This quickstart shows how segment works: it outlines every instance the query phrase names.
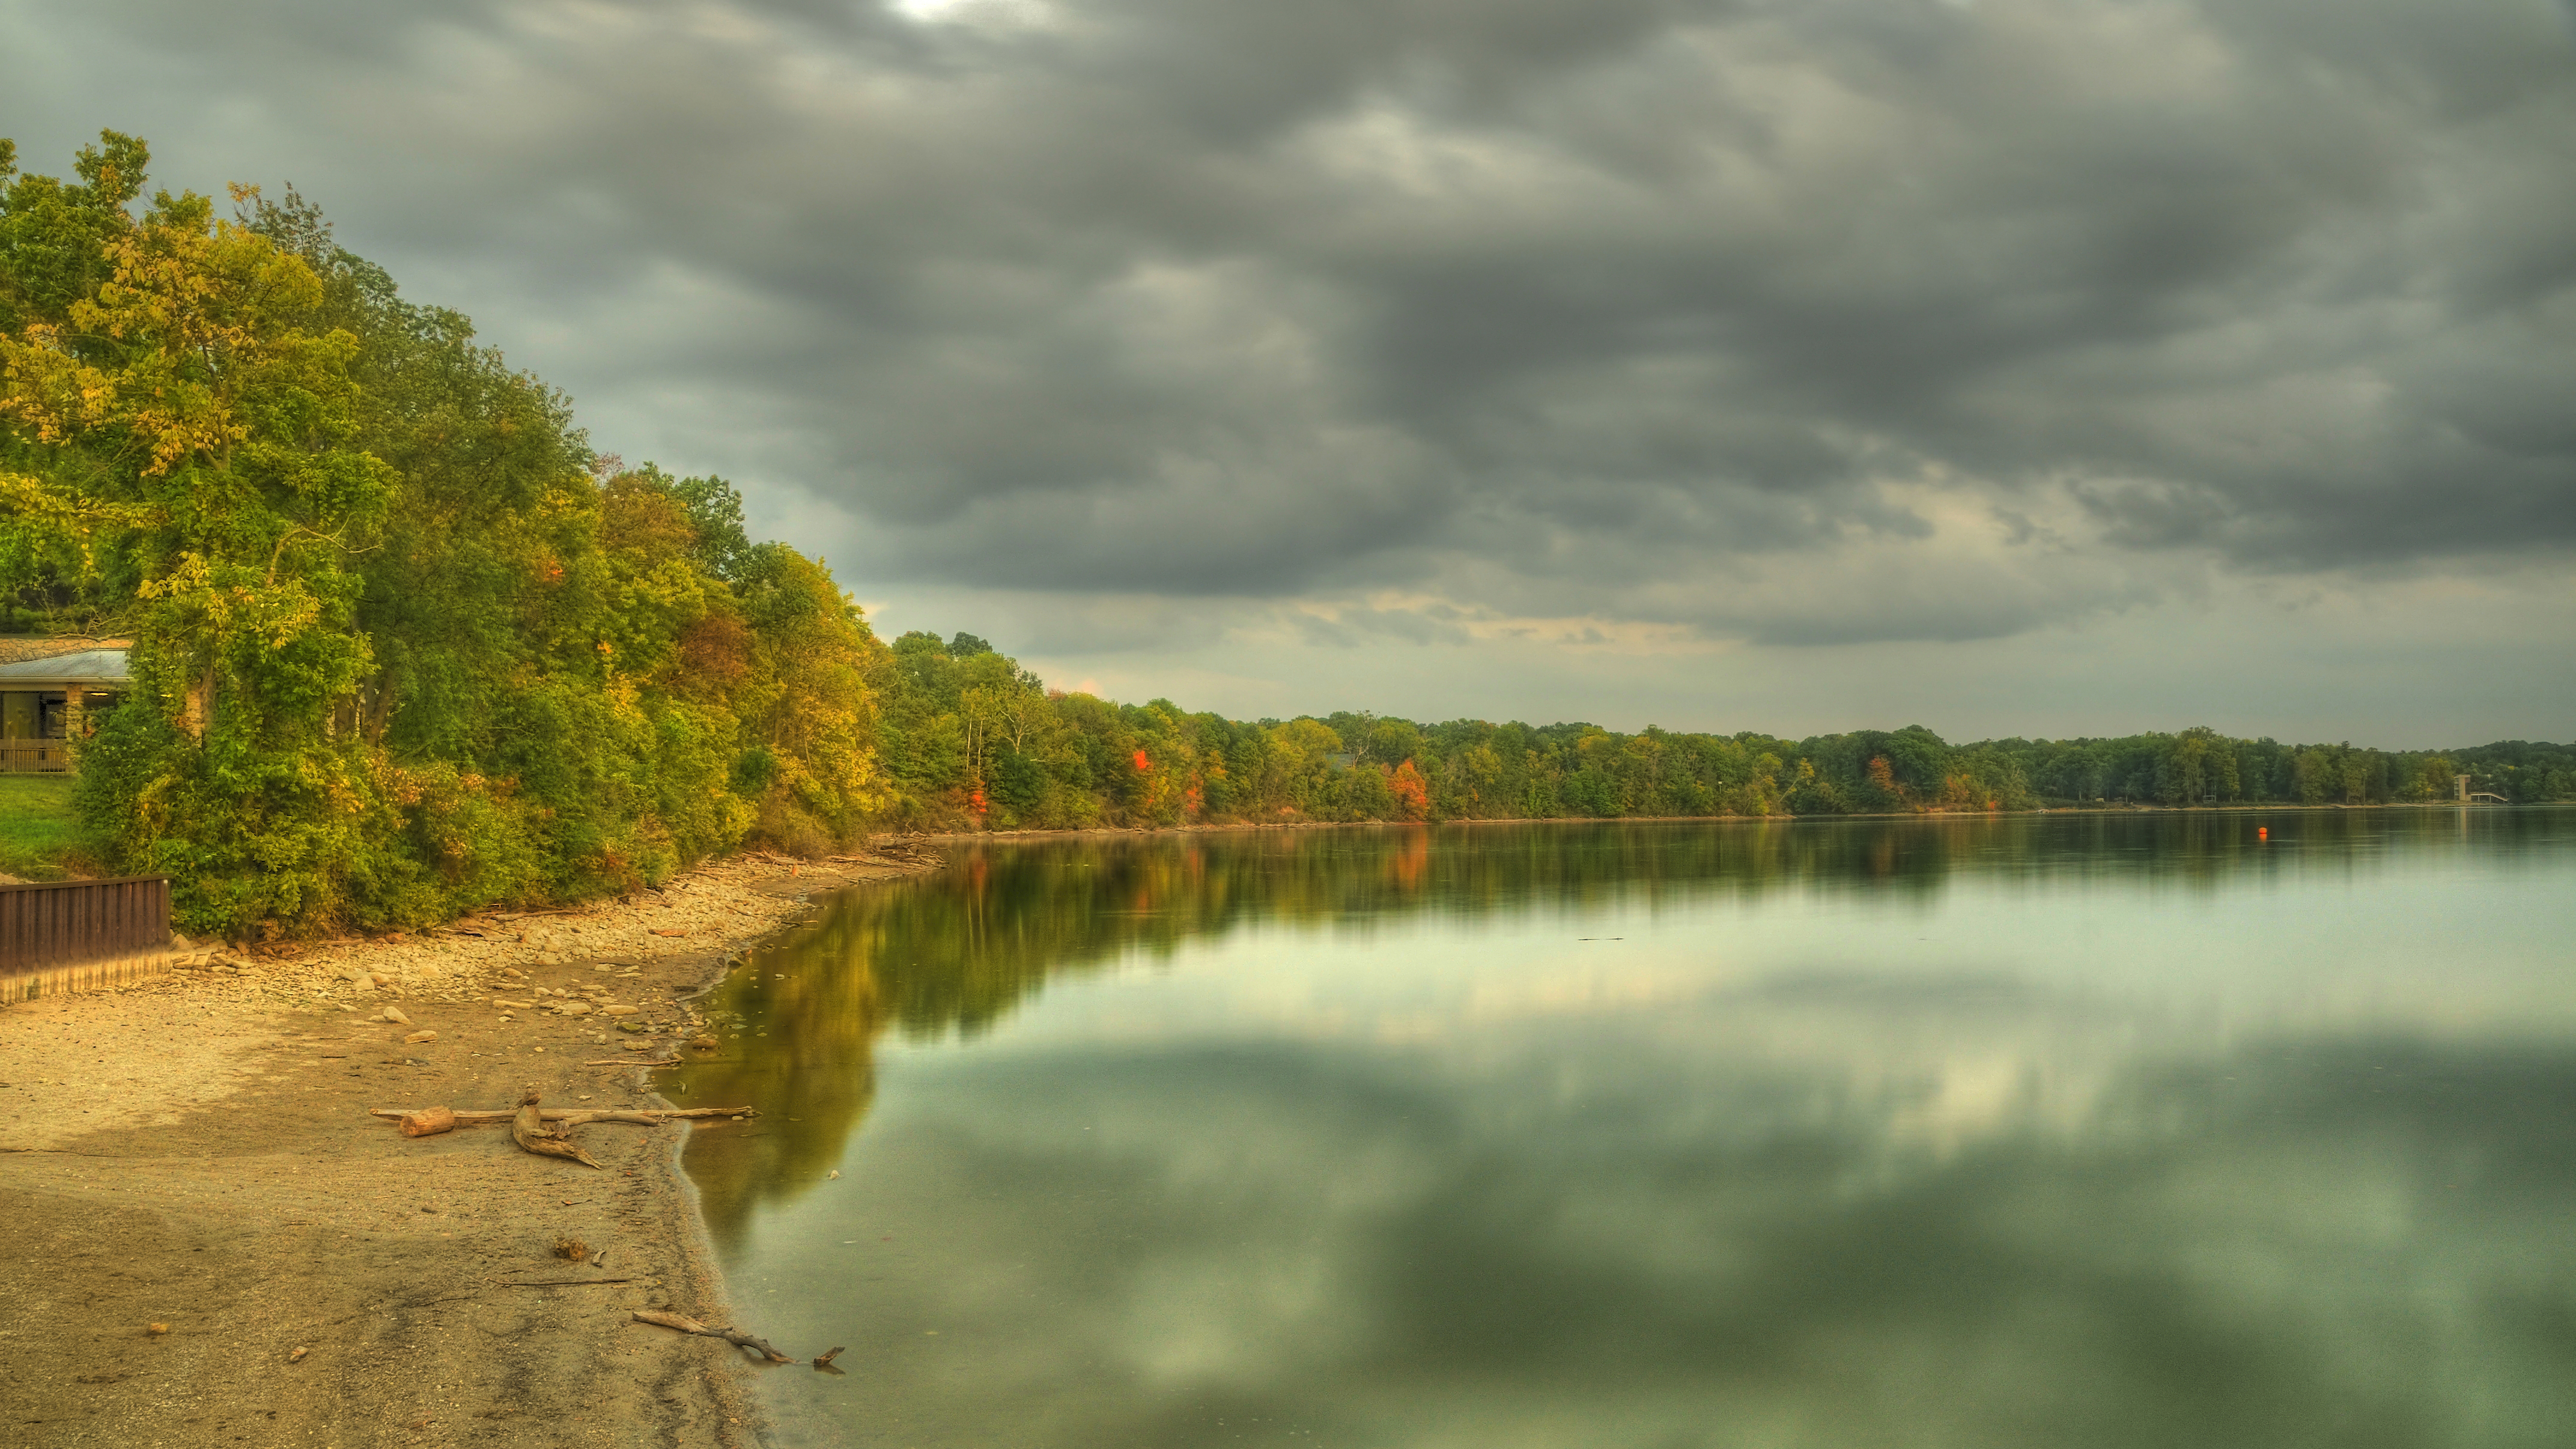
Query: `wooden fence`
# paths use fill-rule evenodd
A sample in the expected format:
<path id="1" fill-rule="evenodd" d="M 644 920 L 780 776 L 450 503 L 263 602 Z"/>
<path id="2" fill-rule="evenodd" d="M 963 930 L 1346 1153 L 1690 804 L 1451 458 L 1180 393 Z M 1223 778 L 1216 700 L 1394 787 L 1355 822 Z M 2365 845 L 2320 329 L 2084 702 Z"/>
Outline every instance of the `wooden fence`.
<path id="1" fill-rule="evenodd" d="M 0 886 L 0 1004 L 64 992 L 101 989 L 167 972 L 173 953 L 169 925 L 170 889 L 165 875 Z"/>

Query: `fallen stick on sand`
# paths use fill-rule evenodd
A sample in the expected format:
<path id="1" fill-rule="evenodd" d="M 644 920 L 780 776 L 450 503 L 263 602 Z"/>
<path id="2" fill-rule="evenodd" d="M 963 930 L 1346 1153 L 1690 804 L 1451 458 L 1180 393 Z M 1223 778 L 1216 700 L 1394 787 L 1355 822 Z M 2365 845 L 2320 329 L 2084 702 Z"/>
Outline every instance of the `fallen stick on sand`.
<path id="1" fill-rule="evenodd" d="M 758 1115 L 755 1108 L 746 1106 L 669 1109 L 541 1109 L 539 1115 L 544 1122 L 577 1125 L 598 1121 L 653 1125 L 664 1121 Z M 516 1109 L 494 1110 L 457 1110 L 442 1108 L 413 1109 L 370 1109 L 370 1116 L 394 1120 L 445 1112 L 456 1127 L 511 1122 L 517 1117 Z"/>
<path id="2" fill-rule="evenodd" d="M 514 1143 L 528 1153 L 579 1162 L 596 1170 L 604 1166 L 578 1147 L 569 1137 L 571 1124 L 559 1120 L 550 1126 L 544 1121 L 539 1106 L 541 1095 L 532 1087 L 527 1089 L 512 1122 L 511 1136 Z"/>
<path id="3" fill-rule="evenodd" d="M 497 1286 L 589 1286 L 603 1284 L 625 1284 L 636 1280 L 629 1277 L 550 1280 L 494 1280 Z"/>
<path id="4" fill-rule="evenodd" d="M 712 1328 L 684 1315 L 666 1311 L 645 1309 L 630 1311 L 634 1320 L 673 1329 L 684 1333 L 721 1338 L 739 1347 L 755 1350 L 772 1363 L 794 1363 L 798 1361 L 781 1353 L 764 1339 L 733 1328 Z"/>
<path id="5" fill-rule="evenodd" d="M 395 1119 L 406 1138 L 442 1134 L 460 1125 L 509 1121 L 513 1143 L 527 1153 L 583 1163 L 595 1169 L 603 1167 L 570 1138 L 572 1127 L 594 1122 L 615 1122 L 650 1126 L 673 1120 L 720 1118 L 741 1120 L 757 1114 L 751 1107 L 668 1109 L 542 1109 L 537 1090 L 532 1086 L 525 1091 L 521 1105 L 513 1111 L 458 1111 L 443 1106 L 415 1109 L 370 1109 L 370 1116 Z"/>

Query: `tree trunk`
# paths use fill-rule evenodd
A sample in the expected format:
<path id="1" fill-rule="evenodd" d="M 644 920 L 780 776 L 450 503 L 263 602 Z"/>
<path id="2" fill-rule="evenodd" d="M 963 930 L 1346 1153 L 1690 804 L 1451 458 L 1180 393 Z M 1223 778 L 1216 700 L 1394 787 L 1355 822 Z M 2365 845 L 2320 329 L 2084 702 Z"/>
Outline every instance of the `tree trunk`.
<path id="1" fill-rule="evenodd" d="M 216 672 L 210 664 L 201 671 L 192 674 L 187 684 L 184 705 L 184 728 L 191 739 L 201 744 L 212 722 Z"/>

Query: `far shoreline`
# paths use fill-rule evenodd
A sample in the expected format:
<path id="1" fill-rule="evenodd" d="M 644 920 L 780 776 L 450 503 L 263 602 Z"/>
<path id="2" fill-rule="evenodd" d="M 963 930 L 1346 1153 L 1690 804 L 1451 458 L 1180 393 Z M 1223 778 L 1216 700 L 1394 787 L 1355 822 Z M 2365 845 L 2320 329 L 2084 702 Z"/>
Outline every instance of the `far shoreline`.
<path id="1" fill-rule="evenodd" d="M 2137 804 L 2046 806 L 2029 809 L 1892 811 L 1825 814 L 1478 817 L 1412 821 L 1356 820 L 1191 822 L 1162 825 L 1057 827 L 1026 829 L 905 831 L 879 833 L 868 838 L 946 845 L 984 841 L 1018 841 L 1358 828 L 1395 828 L 1664 823 L 1795 823 L 1861 820 L 1910 820 L 1941 822 L 2060 816 L 2172 815 L 2214 816 L 2263 812 L 2319 813 L 2340 811 L 2423 810 L 2491 811 L 2576 806 L 2576 800 L 2465 804 L 2454 801 L 2393 801 L 2358 804 L 2245 802 L 2215 805 Z"/>

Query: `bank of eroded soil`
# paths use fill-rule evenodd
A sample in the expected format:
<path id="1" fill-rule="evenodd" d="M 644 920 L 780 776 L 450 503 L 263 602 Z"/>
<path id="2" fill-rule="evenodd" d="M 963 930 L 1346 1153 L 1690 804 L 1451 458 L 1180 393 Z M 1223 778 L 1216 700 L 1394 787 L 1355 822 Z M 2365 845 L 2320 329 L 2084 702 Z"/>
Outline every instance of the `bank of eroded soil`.
<path id="1" fill-rule="evenodd" d="M 15 1445 L 733 1445 L 751 1442 L 744 1387 L 761 1368 L 728 1344 L 631 1322 L 630 1309 L 666 1306 L 717 1323 L 730 1316 L 699 1237 L 677 1157 L 684 1126 L 589 1125 L 577 1133 L 602 1170 L 521 1154 L 497 1126 L 410 1141 L 370 1107 L 508 1107 L 527 1084 L 561 1107 L 656 1105 L 647 1073 L 626 1063 L 690 1053 L 691 994 L 737 949 L 797 915 L 806 893 L 925 870 L 920 858 L 877 855 L 823 865 L 732 861 L 634 900 L 541 917 L 481 918 L 405 941 L 340 943 L 290 960 L 195 971 L 119 992 L 0 1008 L 0 1329 L 0 1443 Z M 559 1236 L 608 1252 L 598 1268 L 554 1255 Z M 589 1014 L 555 1014 L 590 988 Z M 371 969 L 389 978 L 381 988 L 349 979 Z M 779 1345 L 800 1358 L 830 1345 Z M 758 1130 L 724 1121 L 693 1130 Z M 597 1002 L 637 1008 L 611 1018 Z"/>

